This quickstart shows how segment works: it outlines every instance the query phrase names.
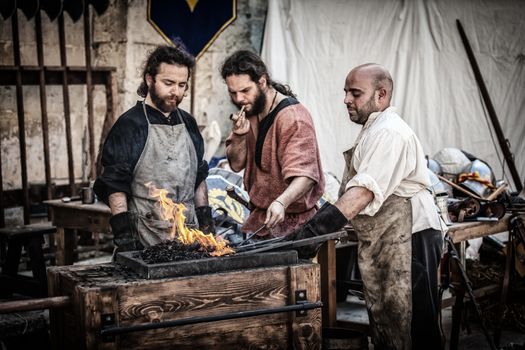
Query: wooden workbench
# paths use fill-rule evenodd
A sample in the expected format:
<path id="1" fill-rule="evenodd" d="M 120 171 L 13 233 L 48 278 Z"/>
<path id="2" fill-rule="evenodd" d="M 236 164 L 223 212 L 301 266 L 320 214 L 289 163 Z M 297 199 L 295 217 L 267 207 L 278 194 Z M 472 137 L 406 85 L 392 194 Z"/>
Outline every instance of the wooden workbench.
<path id="1" fill-rule="evenodd" d="M 506 214 L 503 218 L 495 222 L 473 222 L 455 223 L 448 228 L 448 234 L 452 239 L 454 243 L 459 243 L 468 240 L 482 237 L 494 234 L 503 232 L 508 231 L 509 219 L 510 221 L 511 214 Z"/>
<path id="2" fill-rule="evenodd" d="M 109 219 L 111 214 L 110 209 L 107 205 L 101 202 L 96 202 L 93 204 L 84 204 L 80 201 L 64 202 L 60 199 L 50 200 L 44 202 L 51 209 L 53 225 L 57 227 L 56 240 L 57 245 L 56 258 L 56 265 L 72 265 L 73 261 L 76 236 L 76 230 L 82 230 L 101 233 L 110 233 Z"/>

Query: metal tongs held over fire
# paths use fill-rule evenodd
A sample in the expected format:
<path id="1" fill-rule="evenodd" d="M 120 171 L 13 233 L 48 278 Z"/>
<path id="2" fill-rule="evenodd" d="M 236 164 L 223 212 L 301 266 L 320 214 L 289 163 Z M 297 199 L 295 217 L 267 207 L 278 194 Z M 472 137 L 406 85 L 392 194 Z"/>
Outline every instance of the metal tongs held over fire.
<path id="1" fill-rule="evenodd" d="M 248 234 L 246 238 L 238 244 L 237 243 L 237 247 L 239 247 L 243 245 L 247 242 L 257 234 L 263 229 L 266 227 L 266 224 L 263 224 L 262 226 L 257 229 L 257 230 L 252 233 Z"/>

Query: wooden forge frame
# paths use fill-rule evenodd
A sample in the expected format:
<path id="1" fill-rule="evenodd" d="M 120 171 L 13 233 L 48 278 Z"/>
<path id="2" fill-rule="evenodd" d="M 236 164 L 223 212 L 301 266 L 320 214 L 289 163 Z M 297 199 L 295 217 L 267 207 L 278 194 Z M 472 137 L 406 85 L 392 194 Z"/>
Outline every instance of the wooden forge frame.
<path id="1" fill-rule="evenodd" d="M 282 308 L 302 303 L 297 297 L 303 294 L 307 302 L 320 304 L 320 268 L 318 264 L 300 263 L 287 266 L 268 267 L 202 275 L 149 280 L 141 279 L 112 265 L 52 267 L 48 269 L 49 291 L 50 296 L 72 295 L 73 303 L 69 308 L 50 310 L 52 342 L 55 349 L 153 349 L 166 348 L 189 349 L 235 349 L 239 348 L 262 349 L 320 349 L 322 344 L 321 333 L 321 309 L 315 308 L 307 311 L 264 314 L 257 316 L 195 324 L 187 324 L 169 328 L 142 330 L 110 337 L 101 336 L 102 329 L 148 325 L 170 321 L 219 316 L 225 314 Z"/>

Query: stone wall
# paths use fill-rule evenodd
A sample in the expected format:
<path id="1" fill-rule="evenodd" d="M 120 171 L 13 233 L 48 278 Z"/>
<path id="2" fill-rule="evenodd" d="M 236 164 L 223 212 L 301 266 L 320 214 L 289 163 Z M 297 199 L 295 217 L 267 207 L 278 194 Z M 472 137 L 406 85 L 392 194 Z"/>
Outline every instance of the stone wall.
<path id="1" fill-rule="evenodd" d="M 111 0 L 109 9 L 102 15 L 98 15 L 92 9 L 92 39 L 93 45 L 92 66 L 115 66 L 118 82 L 118 115 L 135 104 L 142 66 L 146 53 L 157 45 L 167 43 L 146 20 L 147 0 Z M 200 125 L 205 126 L 214 120 L 220 124 L 223 140 L 227 135 L 230 126 L 227 116 L 235 110 L 229 99 L 225 85 L 219 73 L 219 68 L 226 56 L 238 49 L 252 49 L 259 52 L 261 44 L 267 5 L 267 0 L 237 0 L 237 19 L 224 30 L 197 62 L 196 68 L 194 96 L 188 96 L 181 107 L 190 111 L 190 98 L 194 99 L 194 115 Z M 15 86 L 0 86 L 0 132 L 3 184 L 4 190 L 21 188 L 20 161 Z M 51 171 L 53 181 L 58 184 L 67 183 L 67 157 L 63 111 L 62 86 L 47 86 L 47 104 L 49 124 Z M 39 90 L 38 86 L 24 87 L 28 175 L 29 183 L 45 183 Z M 69 86 L 71 108 L 72 134 L 75 165 L 75 176 L 78 181 L 88 181 L 88 147 L 86 93 L 85 85 Z M 85 65 L 84 57 L 83 20 L 74 23 L 65 15 L 67 57 L 68 65 L 81 66 Z M 22 65 L 37 65 L 34 18 L 28 21 L 19 9 L 18 14 L 22 61 Z M 60 65 L 57 20 L 52 22 L 42 13 L 45 65 Z M 0 65 L 13 65 L 13 48 L 10 19 L 4 20 L 0 18 Z M 97 150 L 105 113 L 105 92 L 103 87 L 96 87 L 94 96 L 95 132 Z"/>

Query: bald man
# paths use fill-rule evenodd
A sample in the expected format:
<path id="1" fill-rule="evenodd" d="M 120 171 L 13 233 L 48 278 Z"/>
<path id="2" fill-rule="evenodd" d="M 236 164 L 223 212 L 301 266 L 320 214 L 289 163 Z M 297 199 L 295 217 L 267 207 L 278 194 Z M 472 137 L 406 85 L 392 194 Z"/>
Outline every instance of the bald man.
<path id="1" fill-rule="evenodd" d="M 306 238 L 337 231 L 350 221 L 358 236 L 358 262 L 362 277 L 372 336 L 376 349 L 441 349 L 441 338 L 438 325 L 438 296 L 437 271 L 443 244 L 440 221 L 431 193 L 426 188 L 430 185 L 423 149 L 415 134 L 390 105 L 393 91 L 393 81 L 388 71 L 379 64 L 364 64 L 351 70 L 345 81 L 345 103 L 351 121 L 363 126 L 353 147 L 344 153 L 346 165 L 338 200 L 335 205 L 325 204 L 305 226 L 291 235 L 292 239 Z M 308 247 L 298 250 L 301 257 L 313 257 L 318 247 Z"/>

